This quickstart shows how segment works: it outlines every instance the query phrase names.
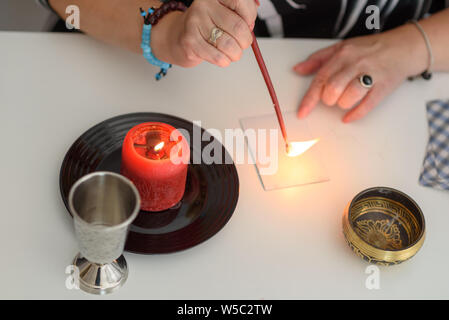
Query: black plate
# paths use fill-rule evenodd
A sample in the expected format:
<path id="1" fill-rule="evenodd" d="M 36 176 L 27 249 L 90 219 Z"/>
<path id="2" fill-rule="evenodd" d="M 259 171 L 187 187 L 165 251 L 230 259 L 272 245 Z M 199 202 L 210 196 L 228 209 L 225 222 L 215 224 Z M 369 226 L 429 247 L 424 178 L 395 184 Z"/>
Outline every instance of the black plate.
<path id="1" fill-rule="evenodd" d="M 174 252 L 190 248 L 210 238 L 223 228 L 233 214 L 238 200 L 239 190 L 239 182 L 237 172 L 234 164 L 203 164 L 189 164 L 187 179 L 186 190 L 182 200 L 177 206 L 161 212 L 151 212 L 141 211 L 131 226 L 129 235 L 126 243 L 125 250 L 136 253 L 149 254 Z M 156 113 L 136 113 L 118 116 L 102 122 L 91 128 L 78 138 L 70 148 L 65 157 L 60 170 L 60 191 L 65 205 L 68 210 L 68 194 L 71 187 L 79 178 L 91 172 L 98 171 L 110 171 L 119 173 L 121 160 L 121 149 L 123 140 L 127 132 L 135 125 L 146 122 L 163 122 L 171 125 L 178 129 L 186 129 L 192 138 L 194 124 L 186 120 L 168 115 Z M 201 142 L 201 150 L 196 150 L 191 142 L 191 163 L 193 155 L 200 153 L 209 142 Z M 230 157 L 223 145 L 222 158 Z M 206 131 L 201 128 L 202 134 Z"/>

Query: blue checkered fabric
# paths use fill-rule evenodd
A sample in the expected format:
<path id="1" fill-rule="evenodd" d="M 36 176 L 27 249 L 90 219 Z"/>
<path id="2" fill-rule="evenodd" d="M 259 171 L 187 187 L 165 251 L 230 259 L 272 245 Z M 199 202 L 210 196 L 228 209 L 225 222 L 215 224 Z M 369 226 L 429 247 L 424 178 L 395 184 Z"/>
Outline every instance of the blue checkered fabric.
<path id="1" fill-rule="evenodd" d="M 449 190 L 449 101 L 445 102 L 438 100 L 427 103 L 427 114 L 430 137 L 424 162 L 420 178 L 420 184 L 424 186 L 445 190 Z"/>

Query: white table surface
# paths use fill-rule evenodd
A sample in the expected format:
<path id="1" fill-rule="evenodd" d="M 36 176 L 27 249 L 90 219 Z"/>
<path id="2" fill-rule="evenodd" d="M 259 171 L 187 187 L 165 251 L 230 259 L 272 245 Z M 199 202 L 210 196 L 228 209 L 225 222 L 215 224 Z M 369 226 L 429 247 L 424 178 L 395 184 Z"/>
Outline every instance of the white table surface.
<path id="1" fill-rule="evenodd" d="M 330 182 L 269 192 L 263 190 L 252 164 L 237 165 L 241 185 L 239 202 L 231 220 L 216 236 L 194 248 L 176 254 L 147 256 L 125 253 L 131 273 L 124 287 L 112 295 L 99 297 L 67 289 L 65 269 L 77 252 L 72 223 L 60 198 L 58 180 L 59 169 L 65 153 L 73 141 L 83 132 L 102 120 L 121 114 L 140 111 L 164 112 L 192 120 L 201 120 L 204 128 L 239 128 L 239 118 L 273 112 L 269 97 L 251 51 L 247 51 L 242 60 L 225 70 L 205 64 L 193 69 L 173 68 L 166 79 L 157 83 L 153 80 L 155 69 L 139 56 L 102 44 L 82 35 L 0 32 L 0 196 L 1 298 L 198 299 L 279 299 L 340 298 L 344 299 L 449 298 L 449 279 L 447 275 L 449 260 L 449 193 L 418 186 L 418 179 L 428 137 L 424 102 L 438 98 L 449 98 L 448 75 L 438 74 L 431 82 L 419 81 L 405 84 L 366 118 L 354 124 L 344 125 L 339 120 L 342 114 L 338 109 L 320 106 L 307 121 L 314 134 L 326 136 L 323 156 L 330 176 Z M 343 238 L 341 220 L 344 207 L 354 195 L 365 188 L 378 185 L 395 187 L 411 195 L 423 208 L 427 225 L 427 238 L 421 251 L 411 260 L 399 266 L 380 268 L 380 290 L 368 290 L 365 286 L 367 264 L 350 251 Z M 311 78 L 300 78 L 291 71 L 291 66 L 317 49 L 329 45 L 329 41 L 303 40 L 264 40 L 260 43 L 284 110 L 294 111 Z"/>

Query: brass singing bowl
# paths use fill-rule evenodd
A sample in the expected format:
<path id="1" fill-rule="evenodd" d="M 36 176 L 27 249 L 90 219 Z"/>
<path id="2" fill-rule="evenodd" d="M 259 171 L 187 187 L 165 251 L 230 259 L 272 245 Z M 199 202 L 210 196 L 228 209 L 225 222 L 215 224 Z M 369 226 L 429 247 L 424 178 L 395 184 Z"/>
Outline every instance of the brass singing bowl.
<path id="1" fill-rule="evenodd" d="M 346 240 L 351 249 L 359 256 L 368 262 L 383 265 L 395 265 L 407 260 L 414 256 L 422 246 L 425 238 L 425 220 L 421 210 L 415 201 L 405 194 L 395 189 L 383 187 L 376 187 L 364 191 L 358 194 L 346 208 L 343 217 L 343 232 Z"/>

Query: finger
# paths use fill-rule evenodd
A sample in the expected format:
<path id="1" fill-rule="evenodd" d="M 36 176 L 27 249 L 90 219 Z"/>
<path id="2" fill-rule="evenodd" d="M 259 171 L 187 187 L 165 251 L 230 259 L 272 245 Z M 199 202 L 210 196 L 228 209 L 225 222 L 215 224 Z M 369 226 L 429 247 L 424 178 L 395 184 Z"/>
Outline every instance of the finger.
<path id="1" fill-rule="evenodd" d="M 254 1 L 242 0 L 218 0 L 221 4 L 231 10 L 236 12 L 248 25 L 253 27 L 257 16 L 257 8 L 258 4 Z"/>
<path id="2" fill-rule="evenodd" d="M 318 71 L 333 55 L 337 51 L 338 45 L 334 45 L 329 47 L 322 49 L 314 53 L 308 57 L 305 61 L 301 62 L 294 66 L 293 70 L 302 75 L 309 75 L 314 73 Z"/>
<path id="3" fill-rule="evenodd" d="M 230 65 L 231 61 L 229 57 L 219 50 L 213 46 L 205 39 L 199 36 L 197 43 L 194 47 L 194 53 L 203 60 L 221 67 L 226 67 Z"/>
<path id="4" fill-rule="evenodd" d="M 348 86 L 359 73 L 357 69 L 352 66 L 346 66 L 341 69 L 331 76 L 330 76 L 325 85 L 323 91 L 322 96 L 322 100 L 326 105 L 331 106 L 335 105 L 341 98 L 345 91 Z"/>
<path id="5" fill-rule="evenodd" d="M 237 42 L 233 37 L 226 33 L 224 33 L 221 37 L 217 39 L 217 49 L 227 55 L 230 60 L 235 62 L 236 61 L 240 60 L 241 56 L 242 56 L 243 52 L 241 48 Z"/>
<path id="6" fill-rule="evenodd" d="M 247 48 L 251 45 L 252 41 L 252 34 L 247 23 L 240 16 L 234 12 L 223 6 L 219 5 L 218 4 L 218 8 L 209 13 L 213 23 L 215 25 L 230 35 L 236 40 L 239 45 L 243 50 Z"/>
<path id="7" fill-rule="evenodd" d="M 339 98 L 337 103 L 340 108 L 345 109 L 350 109 L 354 107 L 358 103 L 367 95 L 370 89 L 363 87 L 360 83 L 359 79 L 357 77 L 351 81 L 344 91 L 340 98 Z"/>
<path id="8" fill-rule="evenodd" d="M 241 48 L 235 39 L 231 36 L 225 32 L 217 40 L 216 44 L 216 48 L 223 53 L 232 61 L 238 61 L 241 57 L 243 52 Z M 211 19 L 206 18 L 202 21 L 209 21 L 209 23 L 202 23 L 199 29 L 202 36 L 205 41 L 209 43 L 209 39 L 211 31 L 215 26 Z M 213 46 L 212 44 L 209 45 Z"/>
<path id="9" fill-rule="evenodd" d="M 320 75 L 316 75 L 308 90 L 302 100 L 300 106 L 298 110 L 298 118 L 306 118 L 319 102 L 321 97 L 322 90 L 326 81 L 324 77 Z"/>
<path id="10" fill-rule="evenodd" d="M 325 63 L 318 72 L 308 90 L 304 96 L 301 102 L 300 106 L 298 110 L 298 117 L 303 118 L 307 117 L 313 109 L 314 109 L 321 99 L 324 87 L 328 79 L 337 71 L 341 68 L 342 61 L 338 59 L 338 57 L 334 56 Z"/>
<path id="11" fill-rule="evenodd" d="M 386 92 L 379 86 L 374 86 L 368 93 L 358 106 L 353 109 L 347 113 L 343 118 L 343 122 L 346 123 L 352 122 L 358 120 L 362 118 L 378 105 L 386 95 Z"/>

